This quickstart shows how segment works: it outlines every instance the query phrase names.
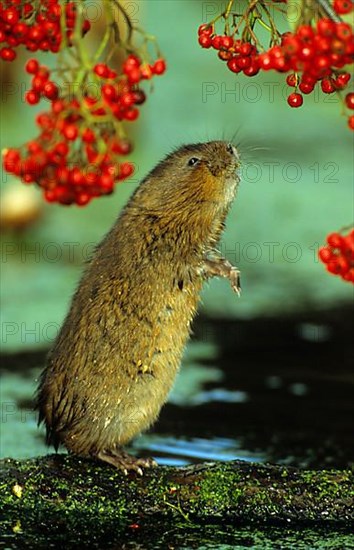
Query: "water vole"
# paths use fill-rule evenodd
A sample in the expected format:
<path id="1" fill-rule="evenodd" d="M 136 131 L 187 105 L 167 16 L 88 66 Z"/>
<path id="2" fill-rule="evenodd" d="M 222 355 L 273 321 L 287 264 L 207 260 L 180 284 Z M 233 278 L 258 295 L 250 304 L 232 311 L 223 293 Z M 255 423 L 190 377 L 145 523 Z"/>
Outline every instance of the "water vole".
<path id="1" fill-rule="evenodd" d="M 37 402 L 40 420 L 46 423 L 48 441 L 57 447 L 61 443 L 78 455 L 96 457 L 126 471 L 131 468 L 142 474 L 141 468 L 153 465 L 155 461 L 130 456 L 122 450 L 123 446 L 153 423 L 166 400 L 178 370 L 204 281 L 213 275 L 229 278 L 233 290 L 239 292 L 239 272 L 216 249 L 222 233 L 226 216 L 237 189 L 239 158 L 236 148 L 221 140 L 181 147 L 161 161 L 140 184 L 112 228 L 99 245 L 85 271 L 40 380 Z"/>

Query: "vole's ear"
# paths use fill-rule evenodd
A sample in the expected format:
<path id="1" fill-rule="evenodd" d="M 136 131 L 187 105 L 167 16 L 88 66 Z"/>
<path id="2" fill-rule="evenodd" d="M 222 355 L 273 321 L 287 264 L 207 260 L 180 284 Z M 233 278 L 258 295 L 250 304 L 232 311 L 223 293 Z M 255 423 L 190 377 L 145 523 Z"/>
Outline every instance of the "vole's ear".
<path id="1" fill-rule="evenodd" d="M 197 165 L 200 161 L 200 159 L 195 157 L 193 157 L 189 159 L 187 163 L 189 167 L 190 165 L 191 167 Z"/>

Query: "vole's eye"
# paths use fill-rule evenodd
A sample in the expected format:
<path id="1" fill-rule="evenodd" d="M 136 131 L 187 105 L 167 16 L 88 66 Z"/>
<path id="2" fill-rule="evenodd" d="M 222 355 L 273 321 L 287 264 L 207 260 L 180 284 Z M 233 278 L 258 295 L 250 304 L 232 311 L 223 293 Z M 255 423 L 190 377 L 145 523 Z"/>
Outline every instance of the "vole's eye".
<path id="1" fill-rule="evenodd" d="M 191 157 L 193 158 L 190 158 L 188 162 L 188 166 L 194 166 L 201 160 L 195 157 Z"/>

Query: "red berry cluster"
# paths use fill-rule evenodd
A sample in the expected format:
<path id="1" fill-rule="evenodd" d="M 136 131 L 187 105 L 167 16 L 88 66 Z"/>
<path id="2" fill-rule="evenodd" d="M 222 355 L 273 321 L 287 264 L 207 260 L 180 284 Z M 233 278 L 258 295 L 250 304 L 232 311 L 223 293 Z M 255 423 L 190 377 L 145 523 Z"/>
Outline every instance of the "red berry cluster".
<path id="1" fill-rule="evenodd" d="M 354 283 L 354 230 L 351 230 L 347 235 L 343 235 L 337 232 L 332 233 L 327 236 L 327 246 L 320 248 L 318 254 L 320 259 L 326 266 L 328 272 L 340 276 L 343 280 Z"/>
<path id="2" fill-rule="evenodd" d="M 49 70 L 44 66 L 40 66 L 36 59 L 30 59 L 26 64 L 25 68 L 27 73 L 34 75 L 32 79 L 32 88 L 26 92 L 25 97 L 26 102 L 31 105 L 36 105 L 40 100 L 42 96 L 50 100 L 54 100 L 57 99 L 59 92 L 57 85 L 49 79 Z"/>
<path id="3" fill-rule="evenodd" d="M 85 100 L 93 115 L 102 116 L 112 114 L 115 119 L 133 121 L 139 117 L 139 111 L 136 106 L 144 103 L 146 97 L 144 92 L 136 86 L 143 80 L 149 79 L 156 75 L 160 75 L 164 73 L 166 69 L 166 65 L 164 59 L 159 59 L 152 65 L 145 63 L 144 65 L 137 55 L 130 54 L 123 64 L 123 75 L 117 79 L 117 72 L 111 70 L 106 64 L 102 63 L 97 64 L 94 68 L 94 73 L 101 79 L 105 81 L 101 88 L 101 98 L 87 95 Z"/>
<path id="4" fill-rule="evenodd" d="M 345 71 L 340 71 L 344 66 L 353 62 L 354 46 L 352 28 L 344 22 L 337 23 L 328 19 L 319 19 L 316 28 L 309 25 L 300 25 L 294 33 L 287 33 L 282 36 L 281 44 L 273 47 L 267 52 L 260 54 L 258 59 L 262 70 L 268 70 L 273 69 L 280 72 L 292 71 L 287 80 L 288 85 L 292 86 L 299 90 L 289 95 L 288 102 L 291 107 L 299 107 L 303 102 L 303 94 L 309 94 L 313 92 L 316 84 L 320 82 L 322 93 L 329 94 L 345 89 L 350 79 L 350 74 Z"/>
<path id="5" fill-rule="evenodd" d="M 227 35 L 219 35 L 214 33 L 213 26 L 201 25 L 198 30 L 199 34 L 199 44 L 204 48 L 209 48 L 211 47 L 218 51 L 218 56 L 221 60 L 226 61 L 229 69 L 233 72 L 238 73 L 242 71 L 246 76 L 254 76 L 259 72 L 258 55 L 257 48 L 249 42 L 246 42 L 239 39 L 235 39 L 231 36 Z"/>
<path id="6" fill-rule="evenodd" d="M 8 44 L 0 49 L 0 57 L 6 61 L 13 61 L 16 57 L 16 52 L 14 48 L 20 45 L 24 45 L 29 51 L 34 52 L 38 50 L 49 51 L 55 53 L 59 51 L 62 40 L 62 32 L 65 32 L 68 43 L 70 46 L 75 26 L 76 14 L 76 2 L 68 2 L 65 6 L 65 26 L 63 31 L 61 27 L 61 21 L 62 9 L 59 0 L 35 0 L 24 2 L 20 0 L 5 0 L 0 3 L 0 43 Z M 82 33 L 86 34 L 90 28 L 90 22 L 84 19 L 82 27 Z"/>
<path id="7" fill-rule="evenodd" d="M 335 22 L 327 18 L 320 18 L 317 23 L 316 27 L 309 25 L 300 25 L 294 33 L 289 32 L 282 35 L 280 44 L 273 46 L 267 51 L 260 53 L 255 44 L 237 39 L 229 35 L 219 35 L 215 33 L 213 24 L 203 24 L 198 28 L 199 44 L 204 48 L 213 48 L 217 50 L 219 58 L 227 63 L 228 68 L 235 73 L 243 72 L 246 76 L 254 76 L 261 70 L 265 71 L 274 70 L 281 73 L 292 72 L 287 78 L 287 83 L 296 90 L 288 96 L 288 104 L 292 107 L 300 107 L 303 103 L 303 94 L 310 94 L 314 89 L 316 84 L 320 82 L 322 92 L 328 94 L 345 89 L 350 79 L 350 73 L 344 70 L 345 65 L 353 63 L 354 48 L 353 33 L 351 26 L 343 22 Z M 348 94 L 345 101 L 347 108 L 353 109 L 352 94 Z M 354 121 L 351 115 L 348 122 L 350 128 L 354 127 Z"/>
<path id="8" fill-rule="evenodd" d="M 119 75 L 104 63 L 96 64 L 92 76 L 96 83 L 97 97 L 91 94 L 92 85 L 88 87 L 91 93 L 84 93 L 83 97 L 60 97 L 58 87 L 50 79 L 50 73 L 47 67 L 39 65 L 35 59 L 29 60 L 26 65 L 27 72 L 34 75 L 32 79 L 32 88 L 26 94 L 26 101 L 30 104 L 36 104 L 43 96 L 51 101 L 51 111 L 38 114 L 36 121 L 40 129 L 40 135 L 20 149 L 9 149 L 5 151 L 3 162 L 6 171 L 20 177 L 24 183 L 36 183 L 43 189 L 45 199 L 49 202 L 57 202 L 67 205 L 75 203 L 79 205 L 86 205 L 92 198 L 112 193 L 115 183 L 129 177 L 133 172 L 133 165 L 128 162 L 120 162 L 120 157 L 129 154 L 132 148 L 130 143 L 124 138 L 117 138 L 117 130 L 113 119 L 135 121 L 139 113 L 136 106 L 145 102 L 145 94 L 138 86 L 139 81 L 164 72 L 166 63 L 160 58 L 152 66 L 142 64 L 140 59 L 134 55 L 129 55 L 123 65 L 123 74 Z"/>

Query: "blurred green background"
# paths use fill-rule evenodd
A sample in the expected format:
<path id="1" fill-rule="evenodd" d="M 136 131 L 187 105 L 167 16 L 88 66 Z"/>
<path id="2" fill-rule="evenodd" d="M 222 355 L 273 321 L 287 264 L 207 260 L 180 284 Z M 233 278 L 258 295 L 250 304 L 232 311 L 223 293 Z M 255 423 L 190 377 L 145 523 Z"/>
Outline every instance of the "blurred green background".
<path id="1" fill-rule="evenodd" d="M 1 289 L 2 315 L 2 346 L 5 351 L 50 345 L 64 316 L 84 263 L 93 247 L 110 228 L 138 181 L 169 151 L 180 144 L 219 138 L 232 139 L 238 144 L 243 162 L 241 187 L 229 217 L 221 248 L 227 258 L 241 269 L 243 291 L 240 299 L 233 295 L 227 281 L 212 280 L 203 291 L 201 310 L 211 316 L 248 318 L 257 316 L 290 314 L 298 310 L 323 309 L 353 300 L 352 286 L 328 274 L 317 259 L 316 250 L 328 233 L 350 223 L 353 217 L 353 164 L 352 135 L 348 129 L 337 97 L 319 95 L 306 96 L 302 109 L 292 109 L 285 103 L 288 92 L 284 76 L 268 73 L 252 78 L 232 74 L 211 50 L 202 50 L 197 43 L 197 27 L 214 16 L 224 3 L 180 0 L 151 0 L 143 2 L 127 2 L 134 22 L 157 36 L 162 51 L 167 60 L 168 70 L 164 76 L 156 78 L 138 122 L 131 126 L 136 147 L 132 159 L 136 166 L 136 175 L 117 188 L 113 196 L 96 200 L 85 208 L 44 205 L 43 216 L 21 233 L 10 230 L 2 230 L 2 266 Z M 23 94 L 30 81 L 23 71 L 24 55 L 11 65 L 2 66 L 1 148 L 19 145 L 35 136 L 34 114 L 47 106 L 30 107 L 23 103 Z M 2 172 L 1 187 L 3 195 L 19 184 L 11 177 Z M 49 65 L 51 57 L 43 54 L 39 57 Z"/>

